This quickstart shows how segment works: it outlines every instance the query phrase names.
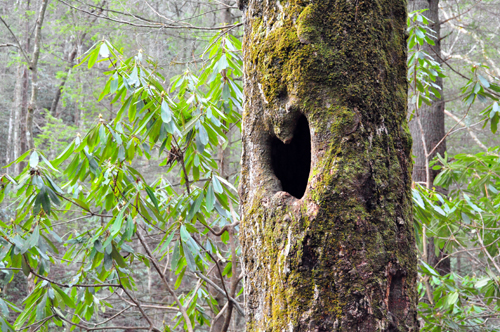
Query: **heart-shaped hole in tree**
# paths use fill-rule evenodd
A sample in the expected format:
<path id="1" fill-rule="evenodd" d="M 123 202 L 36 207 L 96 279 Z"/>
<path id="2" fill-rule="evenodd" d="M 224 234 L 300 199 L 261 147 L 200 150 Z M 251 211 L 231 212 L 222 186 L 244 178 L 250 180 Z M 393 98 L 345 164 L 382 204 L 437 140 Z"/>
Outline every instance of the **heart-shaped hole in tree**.
<path id="1" fill-rule="evenodd" d="M 287 145 L 275 137 L 271 141 L 271 157 L 272 167 L 275 174 L 280 181 L 282 186 L 282 190 L 287 192 L 299 199 L 303 197 L 306 190 L 310 171 L 311 159 L 311 142 L 309 126 L 307 118 L 302 114 L 296 123 L 296 127 L 291 141 Z"/>

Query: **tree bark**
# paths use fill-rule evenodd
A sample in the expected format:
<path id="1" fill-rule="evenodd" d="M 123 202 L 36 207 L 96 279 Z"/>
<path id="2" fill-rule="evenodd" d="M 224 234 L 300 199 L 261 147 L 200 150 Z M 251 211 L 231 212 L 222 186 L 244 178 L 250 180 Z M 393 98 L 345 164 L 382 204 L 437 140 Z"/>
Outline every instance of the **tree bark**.
<path id="1" fill-rule="evenodd" d="M 69 55 L 68 60 L 68 64 L 66 67 L 66 74 L 63 78 L 56 91 L 56 93 L 52 102 L 50 110 L 51 115 L 57 118 L 59 117 L 59 113 L 57 110 L 58 105 L 65 85 L 71 73 L 71 71 L 75 64 L 75 59 L 77 54 L 78 46 L 79 46 L 77 42 L 76 41 L 74 47 Z"/>
<path id="2" fill-rule="evenodd" d="M 430 169 L 429 174 L 429 178 L 427 178 L 427 164 L 426 160 L 432 160 L 438 153 L 443 156 L 446 150 L 446 140 L 443 141 L 432 155 L 427 156 L 428 152 L 432 151 L 445 135 L 445 104 L 443 98 L 433 101 L 432 106 L 424 105 L 418 109 L 416 114 L 409 125 L 413 140 L 413 151 L 414 159 L 413 180 L 431 185 L 438 174 L 439 170 Z M 410 0 L 408 6 L 410 11 L 428 9 L 423 14 L 434 23 L 430 23 L 430 28 L 434 30 L 436 38 L 434 47 L 425 43 L 424 49 L 429 55 L 438 60 L 436 54 L 441 56 L 441 49 L 439 11 L 439 0 Z M 427 250 L 428 254 L 428 264 L 435 267 L 441 275 L 445 275 L 451 272 L 450 259 L 445 257 L 446 253 L 440 249 L 438 256 L 435 252 L 434 238 L 430 236 Z M 443 82 L 442 78 L 438 77 L 435 82 L 442 90 L 443 86 Z M 422 139 L 425 139 L 427 150 L 425 151 Z M 419 119 L 422 127 L 417 123 Z M 412 104 L 409 108 L 414 109 Z M 441 191 L 445 193 L 441 187 Z"/>
<path id="3" fill-rule="evenodd" d="M 65 69 L 67 73 L 63 78 L 56 91 L 56 93 L 51 105 L 50 111 L 51 115 L 57 118 L 59 117 L 59 113 L 57 110 L 58 105 L 64 89 L 66 83 L 71 73 L 71 71 L 75 64 L 75 60 L 78 53 L 78 49 L 82 47 L 86 37 L 88 31 L 84 31 L 80 37 L 76 36 L 74 46 L 68 56 L 68 63 Z M 106 1 L 102 1 L 99 8 L 97 10 L 96 15 L 91 21 L 89 28 L 97 21 L 98 16 L 102 13 L 103 9 L 106 4 Z M 93 9 L 92 13 L 95 11 Z"/>
<path id="4" fill-rule="evenodd" d="M 28 89 L 29 85 L 28 78 L 28 69 L 23 65 L 19 65 L 17 69 L 16 82 L 14 93 L 14 112 L 13 145 L 13 160 L 17 159 L 21 155 L 27 150 L 27 144 L 25 132 L 26 118 L 26 112 L 28 100 Z M 26 165 L 25 161 L 20 163 L 13 165 L 13 173 L 16 175 L 20 174 Z"/>
<path id="5" fill-rule="evenodd" d="M 245 18 L 244 61 L 245 66 L 242 169 L 240 187 L 242 221 L 240 234 L 245 274 L 245 301 L 248 331 L 417 331 L 417 263 L 412 216 L 411 185 L 411 136 L 406 122 L 407 102 L 406 61 L 406 1 L 398 0 L 351 1 L 347 0 L 299 1 L 240 1 Z"/>
<path id="6" fill-rule="evenodd" d="M 30 99 L 27 110 L 26 121 L 26 132 L 27 146 L 29 150 L 35 148 L 34 143 L 33 130 L 33 126 L 34 114 L 36 107 L 36 99 L 38 87 L 38 79 L 37 75 L 38 71 L 38 63 L 40 52 L 41 36 L 42 38 L 41 32 L 45 15 L 46 10 L 49 0 L 42 0 L 39 11 L 35 27 L 34 47 L 33 54 L 30 65 L 31 75 L 31 92 Z"/>

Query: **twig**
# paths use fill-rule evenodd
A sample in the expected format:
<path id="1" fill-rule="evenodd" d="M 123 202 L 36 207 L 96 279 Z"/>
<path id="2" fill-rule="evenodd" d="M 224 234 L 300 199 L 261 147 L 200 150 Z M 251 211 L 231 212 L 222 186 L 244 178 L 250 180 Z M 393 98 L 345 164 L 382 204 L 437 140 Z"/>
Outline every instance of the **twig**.
<path id="1" fill-rule="evenodd" d="M 238 23 L 231 26 L 215 27 L 203 27 L 191 26 L 169 25 L 158 22 L 154 24 L 137 24 L 130 22 L 112 18 L 107 16 L 97 15 L 93 13 L 77 7 L 71 5 L 63 0 L 57 0 L 60 2 L 71 8 L 99 18 L 100 18 L 115 22 L 117 23 L 130 25 L 136 27 L 148 28 L 163 29 L 163 28 L 170 29 L 184 29 L 201 30 L 208 31 L 221 30 L 229 28 L 238 27 L 243 25 L 243 23 Z"/>
<path id="2" fill-rule="evenodd" d="M 149 257 L 155 269 L 160 276 L 166 287 L 168 292 L 173 296 L 176 303 L 179 308 L 187 326 L 188 332 L 193 332 L 193 328 L 188 314 L 187 313 L 186 309 L 179 300 L 174 291 L 168 283 L 168 282 L 161 270 L 160 266 L 144 238 L 139 227 L 138 226 L 136 234 Z"/>
<path id="3" fill-rule="evenodd" d="M 129 329 L 138 330 L 146 330 L 151 331 L 151 327 L 147 326 L 148 327 L 141 326 L 143 327 L 129 326 L 117 326 L 99 327 L 91 328 L 84 326 L 84 325 L 72 322 L 64 317 L 57 314 L 56 315 L 57 317 L 63 320 L 69 324 L 80 328 L 85 330 L 86 331 L 110 330 L 131 330 Z M 161 331 L 156 329 L 155 331 Z"/>
<path id="4" fill-rule="evenodd" d="M 121 277 L 120 279 L 119 271 L 116 271 L 117 273 L 118 278 L 120 282 L 121 288 L 123 291 L 137 307 L 143 316 L 147 321 L 150 325 L 150 330 L 154 330 L 158 332 L 162 332 L 159 329 L 155 328 L 153 323 L 149 317 L 139 303 L 127 290 L 123 285 L 121 282 Z"/>
<path id="5" fill-rule="evenodd" d="M 28 64 L 28 66 L 31 66 L 31 62 L 24 50 L 21 46 L 18 39 L 17 38 L 5 21 L 4 21 L 2 17 L 0 15 L 0 20 L 6 27 L 14 38 L 16 43 L 17 43 L 18 47 L 21 51 L 21 52 Z"/>
<path id="6" fill-rule="evenodd" d="M 446 110 L 444 110 L 444 113 L 449 116 L 454 120 L 464 127 L 468 132 L 472 138 L 480 147 L 486 151 L 489 149 L 478 139 L 478 138 L 470 128 L 471 127 L 466 126 L 466 124 L 452 113 Z"/>
<path id="7" fill-rule="evenodd" d="M 455 128 L 458 125 L 458 121 L 443 137 L 434 147 L 429 153 L 426 157 L 426 158 L 430 158 L 428 157 L 432 156 L 435 151 L 446 138 Z M 462 121 L 465 119 L 469 112 L 472 105 L 472 103 L 471 103 L 468 108 L 465 114 L 461 120 Z"/>
<path id="8" fill-rule="evenodd" d="M 239 312 L 242 316 L 245 316 L 244 312 L 240 305 L 233 297 L 229 296 L 227 296 L 226 292 L 211 280 L 199 272 L 197 271 L 193 273 L 195 273 L 197 277 L 203 280 L 209 284 L 213 287 L 220 293 L 224 295 L 228 298 L 229 301 L 233 302 Z"/>

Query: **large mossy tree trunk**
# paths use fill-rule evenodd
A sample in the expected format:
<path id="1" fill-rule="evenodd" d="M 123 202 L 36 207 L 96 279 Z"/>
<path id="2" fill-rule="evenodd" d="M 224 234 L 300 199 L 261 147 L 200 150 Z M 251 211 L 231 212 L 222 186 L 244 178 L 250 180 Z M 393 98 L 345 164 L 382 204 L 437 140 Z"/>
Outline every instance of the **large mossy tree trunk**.
<path id="1" fill-rule="evenodd" d="M 244 11 L 245 26 L 244 53 L 245 66 L 242 170 L 240 188 L 242 219 L 240 235 L 244 264 L 247 331 L 417 331 L 416 250 L 413 230 L 411 192 L 411 136 L 406 122 L 407 100 L 406 61 L 406 0 L 319 0 L 307 1 L 249 0 L 240 4 Z"/>

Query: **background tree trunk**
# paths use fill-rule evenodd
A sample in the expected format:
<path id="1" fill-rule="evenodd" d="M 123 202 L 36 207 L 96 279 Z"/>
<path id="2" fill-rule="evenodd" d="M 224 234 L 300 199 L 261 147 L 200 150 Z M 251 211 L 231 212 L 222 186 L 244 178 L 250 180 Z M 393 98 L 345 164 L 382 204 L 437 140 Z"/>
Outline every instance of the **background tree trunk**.
<path id="1" fill-rule="evenodd" d="M 40 53 L 41 45 L 40 47 L 42 37 L 41 32 L 45 15 L 46 10 L 49 0 L 42 0 L 39 11 L 35 27 L 34 48 L 32 57 L 30 65 L 31 77 L 31 92 L 30 99 L 27 110 L 26 121 L 26 130 L 27 148 L 31 149 L 35 148 L 34 141 L 33 129 L 33 125 L 34 115 L 36 108 L 38 85 L 38 62 Z"/>
<path id="2" fill-rule="evenodd" d="M 427 153 L 433 150 L 445 135 L 445 106 L 444 99 L 442 98 L 433 102 L 431 106 L 423 105 L 418 111 L 418 119 L 416 114 L 409 124 L 410 129 L 413 139 L 413 155 L 415 156 L 413 174 L 413 179 L 415 182 L 428 183 L 432 184 L 439 171 L 430 169 L 430 178 L 427 180 L 426 161 L 426 157 L 430 160 L 435 157 L 438 153 L 443 156 L 446 150 L 446 141 L 443 141 L 432 155 L 428 158 L 421 139 L 425 139 L 427 149 Z M 436 38 L 434 46 L 424 44 L 424 50 L 435 59 L 439 61 L 437 55 L 441 56 L 441 30 L 439 18 L 439 0 L 410 0 L 409 5 L 409 11 L 428 9 L 423 14 L 434 23 L 430 23 L 430 28 L 434 30 Z M 443 258 L 447 255 L 441 249 L 437 256 L 435 252 L 434 238 L 428 238 L 427 251 L 428 255 L 427 260 L 428 264 L 436 267 L 440 274 L 445 275 L 451 272 L 450 262 L 450 258 Z M 437 85 L 443 88 L 443 80 L 439 76 L 436 80 Z M 420 119 L 422 130 L 417 122 Z M 410 105 L 410 109 L 414 109 L 413 105 Z"/>
<path id="3" fill-rule="evenodd" d="M 243 117 L 243 147 L 240 189 L 242 220 L 240 237 L 245 271 L 245 300 L 248 331 L 418 331 L 417 313 L 416 270 L 417 263 L 413 230 L 411 195 L 411 136 L 406 122 L 407 100 L 406 65 L 406 1 L 385 0 L 361 1 L 334 0 L 314 1 L 308 5 L 300 1 L 287 2 L 250 0 L 241 2 L 245 18 L 244 61 L 245 65 L 245 105 Z"/>

